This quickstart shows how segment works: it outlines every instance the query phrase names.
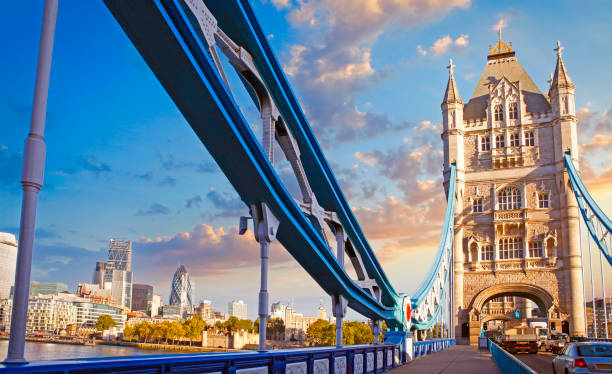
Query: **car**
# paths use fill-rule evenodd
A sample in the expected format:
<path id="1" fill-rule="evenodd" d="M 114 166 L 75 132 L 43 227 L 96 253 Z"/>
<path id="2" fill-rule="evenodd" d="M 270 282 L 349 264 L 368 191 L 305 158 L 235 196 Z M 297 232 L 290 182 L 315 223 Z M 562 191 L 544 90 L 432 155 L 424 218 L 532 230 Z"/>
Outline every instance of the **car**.
<path id="1" fill-rule="evenodd" d="M 612 373 L 612 343 L 604 342 L 580 342 L 576 343 L 567 343 L 559 355 L 553 359 L 552 366 L 554 374 L 592 373 Z"/>
<path id="2" fill-rule="evenodd" d="M 568 340 L 568 338 L 567 334 L 552 334 L 550 338 L 545 341 L 544 348 L 545 350 L 557 354 L 562 350 Z"/>

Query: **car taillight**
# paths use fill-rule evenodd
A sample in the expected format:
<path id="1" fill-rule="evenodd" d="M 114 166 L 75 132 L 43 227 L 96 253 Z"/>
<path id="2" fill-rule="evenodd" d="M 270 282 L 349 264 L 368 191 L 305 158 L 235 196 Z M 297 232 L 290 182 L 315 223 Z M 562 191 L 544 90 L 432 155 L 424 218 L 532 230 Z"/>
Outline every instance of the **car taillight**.
<path id="1" fill-rule="evenodd" d="M 574 361 L 574 367 L 582 368 L 586 368 L 587 366 L 587 365 L 586 361 L 582 358 L 576 358 Z"/>

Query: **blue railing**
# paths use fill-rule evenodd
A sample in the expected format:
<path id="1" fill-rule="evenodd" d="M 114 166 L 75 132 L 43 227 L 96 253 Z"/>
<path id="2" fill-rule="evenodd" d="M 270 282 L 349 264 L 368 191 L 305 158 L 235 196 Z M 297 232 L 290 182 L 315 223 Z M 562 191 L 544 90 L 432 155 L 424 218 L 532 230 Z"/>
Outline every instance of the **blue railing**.
<path id="1" fill-rule="evenodd" d="M 433 353 L 438 352 L 456 345 L 455 339 L 440 339 L 436 340 L 413 342 L 413 358 L 424 356 Z"/>
<path id="2" fill-rule="evenodd" d="M 522 362 L 517 359 L 491 340 L 488 340 L 488 348 L 492 355 L 494 361 L 499 369 L 501 374 L 538 374 L 531 369 Z"/>
<path id="3" fill-rule="evenodd" d="M 225 353 L 180 354 L 74 359 L 53 361 L 39 361 L 20 366 L 0 366 L 0 373 L 47 373 L 51 374 L 102 373 L 129 374 L 153 373 L 248 374 L 287 373 L 322 374 L 373 374 L 386 371 L 401 364 L 399 348 L 395 345 L 385 344 L 363 345 L 346 346 L 341 348 L 331 347 L 300 349 L 275 350 L 263 353 L 252 351 Z"/>

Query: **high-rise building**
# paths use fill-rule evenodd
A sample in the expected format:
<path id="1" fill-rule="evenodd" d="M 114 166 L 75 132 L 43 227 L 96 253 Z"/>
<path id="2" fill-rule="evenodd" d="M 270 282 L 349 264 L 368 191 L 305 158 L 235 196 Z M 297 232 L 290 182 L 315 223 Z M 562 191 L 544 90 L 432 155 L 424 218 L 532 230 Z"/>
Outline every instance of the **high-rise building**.
<path id="1" fill-rule="evenodd" d="M 11 290 L 14 283 L 16 267 L 17 243 L 15 236 L 12 234 L 0 232 L 0 299 L 8 299 L 11 294 Z"/>
<path id="2" fill-rule="evenodd" d="M 593 313 L 593 301 L 586 302 L 586 323 L 588 336 L 593 337 L 595 336 L 595 332 L 593 320 L 593 314 L 596 318 L 597 330 L 597 338 L 606 338 L 606 329 L 605 331 L 606 320 L 609 325 L 612 321 L 612 297 L 606 297 L 606 304 L 604 309 L 603 298 L 595 298 L 595 313 Z M 612 329 L 608 328 L 608 336 L 612 337 Z M 607 319 L 604 313 L 607 313 Z"/>
<path id="3" fill-rule="evenodd" d="M 147 309 L 148 302 L 152 299 L 153 295 L 153 288 L 151 285 L 141 284 L 134 284 L 132 288 L 132 311 L 146 311 Z"/>
<path id="4" fill-rule="evenodd" d="M 104 285 L 104 281 L 106 269 L 106 262 L 101 261 L 97 261 L 93 276 L 93 284 L 97 284 L 101 286 L 102 288 Z"/>
<path id="5" fill-rule="evenodd" d="M 30 285 L 30 296 L 45 295 L 52 295 L 64 292 L 68 290 L 68 288 L 66 284 L 58 282 L 42 282 L 32 281 Z"/>
<path id="6" fill-rule="evenodd" d="M 26 332 L 55 332 L 59 330 L 66 329 L 67 325 L 75 324 L 77 319 L 77 308 L 72 301 L 67 300 L 59 295 L 42 295 L 33 297 L 29 300 L 28 309 L 28 315 L 26 325 Z"/>
<path id="7" fill-rule="evenodd" d="M 104 288 L 112 291 L 112 296 L 118 304 L 131 309 L 132 297 L 132 289 L 133 275 L 131 271 L 132 251 L 132 243 L 129 239 L 124 241 L 110 238 L 108 260 L 103 267 L 96 265 L 96 270 L 94 273 L 94 281 L 99 280 L 100 273 L 104 267 Z"/>
<path id="8" fill-rule="evenodd" d="M 200 315 L 203 319 L 208 320 L 213 319 L 214 317 L 214 312 L 212 306 L 211 301 L 207 300 L 204 300 L 195 308 L 194 313 Z"/>
<path id="9" fill-rule="evenodd" d="M 147 306 L 147 313 L 148 313 L 150 317 L 154 317 L 160 314 L 160 309 L 162 305 L 162 299 L 160 295 L 153 295 L 151 299 L 151 300 L 148 301 Z"/>
<path id="10" fill-rule="evenodd" d="M 275 318 L 279 318 L 284 321 L 285 319 L 286 313 L 286 308 L 287 306 L 285 305 L 279 301 L 279 302 L 274 303 L 271 305 L 270 318 L 270 319 Z"/>
<path id="11" fill-rule="evenodd" d="M 193 304 L 192 297 L 193 287 L 188 273 L 184 265 L 180 265 L 175 272 L 172 280 L 169 304 L 175 306 L 180 306 L 181 315 L 184 316 L 193 313 Z"/>
<path id="12" fill-rule="evenodd" d="M 228 304 L 228 311 L 229 317 L 236 317 L 240 319 L 247 319 L 247 304 L 243 302 L 245 301 L 239 300 L 235 301 L 230 301 Z"/>

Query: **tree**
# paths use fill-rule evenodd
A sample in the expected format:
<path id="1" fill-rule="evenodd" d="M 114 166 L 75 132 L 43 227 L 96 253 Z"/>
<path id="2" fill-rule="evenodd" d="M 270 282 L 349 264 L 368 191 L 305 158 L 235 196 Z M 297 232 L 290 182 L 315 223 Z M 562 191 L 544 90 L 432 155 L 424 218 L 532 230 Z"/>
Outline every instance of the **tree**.
<path id="1" fill-rule="evenodd" d="M 343 345 L 368 344 L 374 342 L 374 337 L 369 326 L 365 323 L 357 321 L 350 321 L 343 324 Z"/>
<path id="2" fill-rule="evenodd" d="M 108 329 L 108 328 L 116 326 L 117 324 L 112 318 L 110 315 L 100 315 L 95 325 L 95 328 L 99 331 L 103 331 Z"/>
<path id="3" fill-rule="evenodd" d="M 191 346 L 194 339 L 199 339 L 202 335 L 203 330 L 206 328 L 206 323 L 200 315 L 194 315 L 189 319 L 183 322 L 183 328 L 185 332 L 185 336 L 189 339 Z"/>
<path id="4" fill-rule="evenodd" d="M 285 330 L 285 326 L 284 321 L 280 318 L 271 318 L 267 323 L 267 338 L 270 339 L 282 340 L 284 338 Z"/>
<path id="5" fill-rule="evenodd" d="M 334 344 L 335 340 L 335 324 L 330 324 L 327 320 L 319 319 L 310 325 L 307 330 L 306 335 L 308 340 L 316 345 L 330 345 Z"/>

